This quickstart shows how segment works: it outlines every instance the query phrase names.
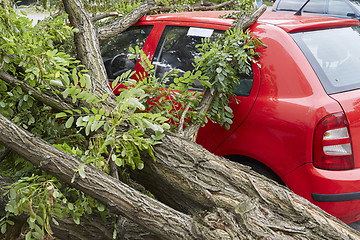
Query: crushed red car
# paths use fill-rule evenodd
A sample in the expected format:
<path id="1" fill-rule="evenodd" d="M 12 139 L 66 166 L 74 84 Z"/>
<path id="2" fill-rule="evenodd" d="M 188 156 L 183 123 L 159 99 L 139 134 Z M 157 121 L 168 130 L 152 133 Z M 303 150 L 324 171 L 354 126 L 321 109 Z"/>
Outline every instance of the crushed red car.
<path id="1" fill-rule="evenodd" d="M 234 91 L 239 103 L 231 102 L 234 116 L 230 130 L 226 130 L 217 124 L 209 122 L 199 131 L 197 142 L 213 153 L 250 166 L 255 170 L 287 186 L 296 193 L 305 198 L 346 223 L 353 223 L 360 220 L 360 50 L 360 30 L 359 21 L 350 19 L 340 19 L 314 15 L 296 16 L 292 13 L 266 12 L 250 29 L 253 35 L 261 39 L 266 46 L 258 50 L 261 54 L 259 61 L 261 68 L 254 64 L 252 74 L 244 77 Z M 126 31 L 101 44 L 101 50 L 110 80 L 130 69 L 141 70 L 139 63 L 128 59 L 129 47 L 140 46 L 155 66 L 155 75 L 161 77 L 169 70 L 174 69 L 185 72 L 193 68 L 192 63 L 198 52 L 195 46 L 205 37 L 215 38 L 230 26 L 234 19 L 218 18 L 226 12 L 191 12 L 146 16 Z"/>

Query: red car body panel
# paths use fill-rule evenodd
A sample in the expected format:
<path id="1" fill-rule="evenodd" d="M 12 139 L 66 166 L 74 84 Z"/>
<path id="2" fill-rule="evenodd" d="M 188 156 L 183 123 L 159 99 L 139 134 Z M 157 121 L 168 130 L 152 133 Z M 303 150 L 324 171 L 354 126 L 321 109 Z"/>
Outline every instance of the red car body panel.
<path id="1" fill-rule="evenodd" d="M 296 16 L 290 13 L 272 13 L 266 12 L 258 21 L 250 27 L 253 35 L 261 39 L 267 47 L 259 49 L 261 56 L 259 61 L 261 68 L 253 64 L 254 76 L 253 87 L 249 96 L 245 97 L 236 96 L 240 103 L 230 102 L 234 113 L 233 123 L 229 131 L 214 123 L 209 123 L 199 131 L 197 142 L 216 154 L 222 156 L 234 156 L 251 158 L 264 164 L 274 171 L 290 189 L 347 223 L 355 221 L 360 219 L 360 200 L 322 201 L 315 201 L 313 195 L 322 196 L 322 194 L 334 196 L 345 194 L 356 194 L 360 192 L 360 129 L 360 96 L 360 90 L 336 94 L 329 96 L 325 91 L 312 67 L 289 33 L 329 28 L 360 25 L 358 20 L 328 18 L 316 15 Z M 339 113 L 345 111 L 350 127 L 356 169 L 340 171 L 316 169 L 313 165 L 313 148 L 314 130 L 319 121 L 330 114 Z M 144 17 L 135 25 L 155 25 L 144 45 L 143 50 L 152 61 L 156 46 L 166 25 L 188 26 L 220 29 L 224 30 L 231 26 L 233 19 L 217 18 L 230 12 L 191 12 L 187 13 L 164 14 Z M 135 70 L 143 71 L 138 63 Z"/>

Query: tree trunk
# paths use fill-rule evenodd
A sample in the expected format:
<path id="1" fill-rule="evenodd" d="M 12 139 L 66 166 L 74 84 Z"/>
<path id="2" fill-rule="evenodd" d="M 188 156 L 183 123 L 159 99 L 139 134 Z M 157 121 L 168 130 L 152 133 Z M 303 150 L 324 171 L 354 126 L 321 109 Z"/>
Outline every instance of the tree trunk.
<path id="1" fill-rule="evenodd" d="M 146 168 L 135 176 L 139 180 L 158 196 L 160 200 L 166 202 L 169 206 L 142 194 L 91 166 L 85 166 L 86 178 L 77 177 L 72 184 L 71 179 L 82 162 L 41 140 L 18 127 L 0 115 L 0 142 L 13 151 L 18 153 L 45 171 L 103 203 L 111 212 L 125 216 L 153 233 L 162 239 L 280 239 L 288 238 L 297 239 L 354 239 L 359 238 L 358 232 L 349 227 L 339 220 L 326 213 L 306 200 L 294 194 L 286 188 L 276 184 L 242 166 L 212 154 L 193 142 L 169 135 L 164 140 L 162 145 L 155 148 L 157 162 L 153 163 L 150 157 L 143 156 L 146 160 Z"/>
<path id="2" fill-rule="evenodd" d="M 41 139 L 23 130 L 2 116 L 0 114 L 0 141 L 2 144 L 31 162 L 46 172 L 69 184 L 69 185 L 82 191 L 107 206 L 110 211 L 116 214 L 122 215 L 135 222 L 164 239 L 190 239 L 199 237 L 194 222 L 191 217 L 175 210 L 147 196 L 140 193 L 114 178 L 91 166 L 86 165 L 85 169 L 86 177 L 82 178 L 77 174 L 77 170 L 83 162 L 64 152 L 50 145 Z M 76 179 L 72 183 L 72 178 L 76 173 Z"/>

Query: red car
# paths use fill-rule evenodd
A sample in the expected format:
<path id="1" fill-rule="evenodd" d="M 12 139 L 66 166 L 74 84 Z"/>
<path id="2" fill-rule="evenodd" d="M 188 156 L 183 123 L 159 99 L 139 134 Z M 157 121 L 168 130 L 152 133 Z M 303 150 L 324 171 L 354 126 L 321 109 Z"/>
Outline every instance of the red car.
<path id="1" fill-rule="evenodd" d="M 261 68 L 253 64 L 253 73 L 242 78 L 240 85 L 234 91 L 239 103 L 231 102 L 234 113 L 233 123 L 228 131 L 216 124 L 209 123 L 199 131 L 197 142 L 213 153 L 250 166 L 257 171 L 288 186 L 291 190 L 347 223 L 356 223 L 360 218 L 360 50 L 360 32 L 359 21 L 348 19 L 339 19 L 314 15 L 296 16 L 291 13 L 276 13 L 266 12 L 250 29 L 254 35 L 262 40 L 267 46 L 260 49 L 260 60 Z M 141 70 L 140 65 L 127 59 L 128 47 L 141 46 L 155 66 L 156 76 L 161 77 L 170 69 L 177 69 L 181 71 L 191 70 L 193 61 L 198 52 L 195 47 L 204 37 L 215 38 L 230 26 L 233 20 L 218 17 L 226 12 L 191 12 L 148 16 L 144 17 L 130 29 L 102 44 L 101 50 L 110 80 L 129 69 Z"/>

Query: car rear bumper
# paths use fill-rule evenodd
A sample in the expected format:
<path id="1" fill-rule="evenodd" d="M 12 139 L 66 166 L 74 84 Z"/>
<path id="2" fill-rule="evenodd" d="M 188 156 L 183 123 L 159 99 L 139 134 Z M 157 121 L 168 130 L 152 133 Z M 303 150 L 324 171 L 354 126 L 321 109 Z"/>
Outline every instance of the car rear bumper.
<path id="1" fill-rule="evenodd" d="M 337 202 L 348 201 L 352 201 L 359 200 L 360 198 L 360 192 L 352 192 L 348 193 L 330 194 L 324 194 L 312 193 L 312 199 L 317 202 Z"/>
<path id="2" fill-rule="evenodd" d="M 345 222 L 346 224 L 360 220 L 360 169 L 347 170 L 343 171 L 331 171 L 314 168 L 312 164 L 308 163 L 299 167 L 287 175 L 284 181 L 295 193 L 307 199 L 327 212 Z"/>

